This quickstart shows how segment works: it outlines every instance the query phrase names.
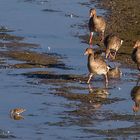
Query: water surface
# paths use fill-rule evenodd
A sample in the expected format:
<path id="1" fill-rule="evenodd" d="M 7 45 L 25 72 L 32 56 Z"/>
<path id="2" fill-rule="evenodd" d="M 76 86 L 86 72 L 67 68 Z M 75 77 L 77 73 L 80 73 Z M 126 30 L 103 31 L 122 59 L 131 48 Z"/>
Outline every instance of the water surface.
<path id="1" fill-rule="evenodd" d="M 63 0 L 55 1 L 57 0 L 0 0 L 0 24 L 14 30 L 10 34 L 22 37 L 24 37 L 23 42 L 38 44 L 39 46 L 34 48 L 30 47 L 24 48 L 26 50 L 34 51 L 38 53 L 51 53 L 59 55 L 62 57 L 62 61 L 68 66 L 68 69 L 51 67 L 50 69 L 45 67 L 39 68 L 22 68 L 18 69 L 14 68 L 1 68 L 0 71 L 1 82 L 0 87 L 1 91 L 0 98 L 1 113 L 0 130 L 0 137 L 4 138 L 5 137 L 9 139 L 28 139 L 32 140 L 47 139 L 57 140 L 62 139 L 62 140 L 69 139 L 75 140 L 88 139 L 130 139 L 139 138 L 139 113 L 135 116 L 132 110 L 133 102 L 130 95 L 132 89 L 136 86 L 137 80 L 137 70 L 131 69 L 121 68 L 123 75 L 121 79 L 117 80 L 110 80 L 107 91 L 109 94 L 104 102 L 95 101 L 95 102 L 90 101 L 89 95 L 90 90 L 88 85 L 83 81 L 74 81 L 68 80 L 64 74 L 70 75 L 75 74 L 85 77 L 88 73 L 86 65 L 87 58 L 83 54 L 88 45 L 80 42 L 82 41 L 75 35 L 82 35 L 88 32 L 88 28 L 79 28 L 79 25 L 83 24 L 85 20 L 88 20 L 88 12 L 89 8 L 94 6 L 94 4 L 87 1 L 73 0 L 69 1 Z M 9 110 L 17 107 L 22 107 L 27 109 L 27 111 L 23 113 L 24 119 L 19 121 L 11 119 L 9 115 Z M 38 75 L 33 74 L 30 76 L 24 74 L 37 71 L 47 71 L 62 75 L 57 77 L 58 82 L 55 83 L 55 77 L 49 79 L 41 77 Z M 100 89 L 101 91 L 105 88 L 102 77 L 96 76 L 91 85 L 92 89 Z M 3 57 L 5 65 L 11 64 L 24 63 L 22 61 L 7 57 Z M 97 8 L 98 14 L 102 14 L 106 11 Z M 1 51 L 11 50 L 10 49 L 2 46 Z M 60 81 L 62 80 L 66 80 L 65 82 Z"/>

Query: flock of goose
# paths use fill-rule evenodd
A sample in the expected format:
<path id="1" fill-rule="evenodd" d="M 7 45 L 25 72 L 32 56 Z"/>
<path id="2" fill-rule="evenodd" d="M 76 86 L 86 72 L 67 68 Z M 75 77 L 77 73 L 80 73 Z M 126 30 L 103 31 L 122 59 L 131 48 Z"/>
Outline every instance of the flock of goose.
<path id="1" fill-rule="evenodd" d="M 91 46 L 94 34 L 94 33 L 98 33 L 101 41 L 104 43 L 106 49 L 105 53 L 105 57 L 111 59 L 115 59 L 116 57 L 116 55 L 121 46 L 123 42 L 124 41 L 117 36 L 118 35 L 112 34 L 107 35 L 109 36 L 104 37 L 104 35 L 106 27 L 106 23 L 105 19 L 101 16 L 97 16 L 96 11 L 96 9 L 90 9 L 90 16 L 89 23 L 90 37 L 89 42 L 90 46 Z M 92 48 L 90 47 L 86 49 L 84 54 L 87 55 L 88 55 L 88 60 L 87 64 L 89 72 L 89 75 L 87 83 L 90 83 L 91 79 L 94 75 L 104 75 L 105 79 L 105 82 L 107 86 L 108 84 L 108 73 L 111 69 L 110 66 L 108 66 L 105 60 L 101 56 L 97 55 L 96 54 L 95 50 Z M 138 40 L 137 40 L 133 48 L 134 48 L 131 56 L 133 61 L 137 64 L 138 70 L 140 70 L 140 41 Z"/>

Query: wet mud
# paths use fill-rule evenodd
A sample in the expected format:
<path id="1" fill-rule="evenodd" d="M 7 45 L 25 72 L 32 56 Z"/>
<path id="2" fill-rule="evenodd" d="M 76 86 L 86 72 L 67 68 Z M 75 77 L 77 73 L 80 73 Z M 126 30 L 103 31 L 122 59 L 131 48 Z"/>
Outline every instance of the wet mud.
<path id="1" fill-rule="evenodd" d="M 139 6 L 138 6 L 140 3 L 138 0 L 134 1 L 133 0 L 127 1 L 128 0 L 120 1 L 116 1 L 118 0 L 113 1 L 109 1 L 103 0 L 98 1 L 94 0 L 94 1 L 90 3 L 96 3 L 96 5 L 95 7 L 107 10 L 107 11 L 104 15 L 105 18 L 107 22 L 107 28 L 105 32 L 105 36 L 112 33 L 118 35 L 124 41 L 122 46 L 119 51 L 117 57 L 117 61 L 121 63 L 127 67 L 134 67 L 135 65 L 131 58 L 131 55 L 133 47 L 137 39 L 138 40 L 140 37 L 140 15 Z M 100 49 L 104 51 L 104 44 L 100 42 L 99 37 L 97 36 L 95 36 L 93 43 L 93 45 L 97 44 L 98 45 L 102 48 Z M 79 38 L 83 40 L 81 41 L 84 43 L 88 43 L 89 39 L 89 35 L 87 34 L 83 35 L 79 35 Z M 78 25 L 82 27 L 85 26 L 86 29 L 88 27 L 85 25 Z M 86 21 L 86 25 L 88 22 L 89 21 Z"/>

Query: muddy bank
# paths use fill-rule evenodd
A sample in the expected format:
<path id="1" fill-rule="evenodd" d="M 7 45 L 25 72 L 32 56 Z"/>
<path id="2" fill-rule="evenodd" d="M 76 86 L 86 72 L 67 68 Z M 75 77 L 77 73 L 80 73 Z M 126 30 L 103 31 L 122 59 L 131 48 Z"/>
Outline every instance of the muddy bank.
<path id="1" fill-rule="evenodd" d="M 108 10 L 109 11 L 106 16 L 107 18 L 107 29 L 106 34 L 114 32 L 112 33 L 114 33 L 118 34 L 124 41 L 123 45 L 119 51 L 120 53 L 117 58 L 118 60 L 123 62 L 124 63 L 131 64 L 133 63 L 131 59 L 130 55 L 132 51 L 132 48 L 136 40 L 140 39 L 140 13 L 139 9 L 140 1 L 138 0 L 132 1 L 134 0 L 122 0 L 124 1 L 118 0 L 112 0 L 114 1 L 106 0 L 101 0 L 101 4 L 99 6 Z"/>
<path id="2" fill-rule="evenodd" d="M 134 0 L 123 0 L 125 1 L 117 0 L 112 0 L 114 1 L 106 0 L 108 1 L 104 0 L 96 1 L 98 0 L 95 0 L 91 1 L 91 4 L 96 3 L 96 7 L 107 10 L 106 14 L 104 15 L 107 22 L 107 28 L 105 34 L 107 35 L 111 33 L 114 33 L 120 36 L 124 41 L 124 42 L 117 56 L 117 61 L 118 61 L 124 64 L 128 64 L 132 66 L 133 67 L 135 66 L 134 62 L 131 60 L 131 56 L 132 48 L 136 40 L 140 39 L 140 13 L 139 9 L 140 1 L 138 0 L 132 1 Z M 89 37 L 89 36 L 90 35 L 86 34 L 78 37 L 83 40 L 81 41 L 88 44 Z M 93 44 L 99 44 L 103 51 L 105 50 L 104 45 L 101 43 L 100 42 L 98 37 L 95 37 Z M 88 21 L 86 21 L 86 23 L 87 25 Z M 84 26 L 87 27 L 86 25 Z"/>
<path id="3" fill-rule="evenodd" d="M 138 39 L 140 38 L 140 13 L 139 9 L 140 1 L 138 0 L 132 1 L 134 0 L 123 0 L 125 1 L 117 0 L 110 1 L 108 0 L 100 0 L 101 4 L 98 6 L 101 6 L 103 8 L 108 9 L 109 12 L 106 14 L 107 20 L 107 29 L 106 33 L 108 34 L 113 32 L 118 34 L 124 41 L 124 42 L 123 46 L 121 50 L 126 52 L 126 50 L 124 47 L 126 47 L 128 51 L 129 52 L 132 48 L 133 43 Z M 124 48 L 125 50 L 123 50 Z"/>
<path id="4" fill-rule="evenodd" d="M 15 68 L 38 68 L 47 67 L 51 68 L 51 67 L 67 69 L 64 63 L 62 62 L 60 57 L 49 54 L 41 54 L 36 52 L 26 51 L 3 51 L 5 52 L 0 52 L 0 56 L 3 57 L 11 58 L 15 60 L 22 61 L 23 61 L 23 62 L 16 64 L 12 64 L 14 65 L 9 64 L 10 67 Z"/>
<path id="5" fill-rule="evenodd" d="M 36 48 L 40 46 L 38 44 L 30 43 L 23 41 L 24 39 L 24 37 L 14 35 L 10 32 L 14 32 L 15 31 L 11 30 L 4 26 L 3 25 L 0 29 L 0 49 L 1 47 L 0 56 L 1 58 L 0 63 L 3 64 L 1 67 L 6 66 L 6 67 L 15 68 L 42 68 L 46 67 L 53 68 L 51 67 L 66 69 L 71 69 L 67 67 L 66 66 L 62 61 L 62 59 L 61 55 L 56 54 L 52 54 L 44 53 L 44 54 L 33 51 L 30 51 L 31 48 Z M 6 64 L 5 59 L 8 58 L 10 59 L 8 60 L 14 60 L 18 61 L 18 63 L 12 64 L 10 63 Z"/>

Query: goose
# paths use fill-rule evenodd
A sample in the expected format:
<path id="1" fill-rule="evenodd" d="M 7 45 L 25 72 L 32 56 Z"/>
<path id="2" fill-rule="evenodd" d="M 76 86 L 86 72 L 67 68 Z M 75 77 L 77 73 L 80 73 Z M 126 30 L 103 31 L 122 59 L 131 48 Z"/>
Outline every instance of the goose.
<path id="1" fill-rule="evenodd" d="M 88 60 L 87 65 L 89 72 L 89 77 L 87 83 L 89 84 L 92 77 L 97 74 L 98 75 L 104 75 L 105 77 L 105 82 L 107 86 L 108 82 L 108 78 L 107 73 L 109 70 L 109 68 L 106 63 L 102 57 L 95 57 L 94 52 L 95 51 L 91 48 L 87 48 L 85 51 L 84 55 L 88 55 Z"/>
<path id="2" fill-rule="evenodd" d="M 96 13 L 96 9 L 92 9 L 94 8 L 90 9 L 89 14 L 90 12 L 90 17 L 88 25 L 89 27 L 90 35 L 89 44 L 92 44 L 92 40 L 94 32 L 100 33 L 99 34 L 101 38 L 101 41 L 105 40 L 104 39 L 104 34 L 106 26 L 106 22 L 104 18 L 101 16 L 97 16 Z"/>
<path id="3" fill-rule="evenodd" d="M 108 78 L 120 78 L 122 75 L 122 73 L 120 69 L 118 68 L 120 67 L 116 67 L 114 68 L 110 68 L 107 74 L 108 76 Z"/>
<path id="4" fill-rule="evenodd" d="M 117 36 L 113 34 L 109 34 L 111 35 L 106 36 L 104 40 L 104 44 L 106 48 L 106 58 L 114 57 L 113 58 L 114 60 L 116 57 L 116 55 L 121 46 L 123 42 L 123 40 L 122 40 Z M 114 55 L 112 55 L 112 52 L 114 52 Z"/>
<path id="5" fill-rule="evenodd" d="M 132 59 L 137 65 L 138 70 L 140 70 L 140 40 L 137 40 L 134 46 L 133 47 L 133 51 L 131 55 Z"/>

